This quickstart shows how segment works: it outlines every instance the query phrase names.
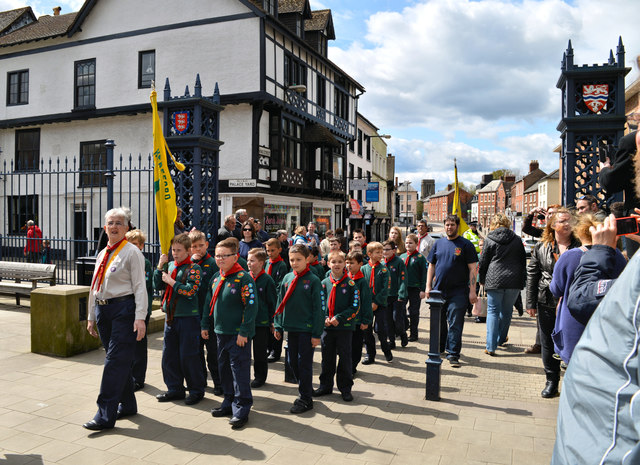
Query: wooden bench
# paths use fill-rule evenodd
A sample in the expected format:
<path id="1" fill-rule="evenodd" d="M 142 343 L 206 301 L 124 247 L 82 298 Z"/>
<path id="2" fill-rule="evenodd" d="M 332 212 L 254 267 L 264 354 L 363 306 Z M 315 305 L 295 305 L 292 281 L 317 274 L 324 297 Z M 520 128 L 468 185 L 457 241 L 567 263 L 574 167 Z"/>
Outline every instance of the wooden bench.
<path id="1" fill-rule="evenodd" d="M 20 306 L 20 296 L 29 296 L 32 290 L 45 285 L 55 286 L 56 282 L 55 271 L 56 273 L 56 265 L 50 264 L 38 264 L 19 262 L 0 261 L 0 293 L 5 294 L 15 294 L 16 300 L 16 304 Z M 14 280 L 11 282 L 4 280 Z M 48 284 L 43 284 L 43 282 L 48 282 Z"/>

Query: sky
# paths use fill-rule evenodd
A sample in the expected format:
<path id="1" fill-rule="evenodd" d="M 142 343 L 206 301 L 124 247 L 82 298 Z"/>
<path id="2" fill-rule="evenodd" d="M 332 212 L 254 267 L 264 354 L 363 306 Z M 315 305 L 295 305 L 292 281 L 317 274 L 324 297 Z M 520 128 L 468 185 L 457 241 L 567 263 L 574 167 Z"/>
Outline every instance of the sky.
<path id="1" fill-rule="evenodd" d="M 558 155 L 552 151 L 560 142 L 557 126 L 561 116 L 561 92 L 556 88 L 563 53 L 571 39 L 576 64 L 607 63 L 610 48 L 616 53 L 618 37 L 622 37 L 626 53 L 625 65 L 632 68 L 626 79 L 626 87 L 639 77 L 635 58 L 640 54 L 640 0 L 309 0 L 313 10 L 331 8 L 337 40 L 330 42 L 329 58 L 360 83 L 367 91 L 359 98 L 358 110 L 384 133 L 393 136 L 387 141 L 389 152 L 396 156 L 396 174 L 400 181 L 409 180 L 419 189 L 420 179 L 435 178 L 438 191 L 453 181 L 453 159 L 457 159 L 459 181 L 474 185 L 479 183 L 482 174 L 506 168 L 526 175 L 530 160 L 539 160 L 540 168 L 548 173 L 559 167 Z M 79 10 L 84 0 L 57 2 L 38 0 L 28 2 L 37 14 L 51 14 L 52 6 L 61 5 L 63 14 Z M 25 6 L 24 0 L 0 0 L 0 10 Z"/>

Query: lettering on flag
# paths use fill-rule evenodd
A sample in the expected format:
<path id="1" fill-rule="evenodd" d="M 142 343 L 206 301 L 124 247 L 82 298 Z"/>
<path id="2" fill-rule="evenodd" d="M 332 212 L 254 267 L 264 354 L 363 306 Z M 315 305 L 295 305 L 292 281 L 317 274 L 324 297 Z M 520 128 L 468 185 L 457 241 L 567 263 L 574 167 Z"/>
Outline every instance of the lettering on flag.
<path id="1" fill-rule="evenodd" d="M 608 84 L 591 84 L 587 85 L 583 85 L 583 100 L 585 104 L 593 113 L 597 113 L 601 110 L 606 108 L 608 97 Z"/>

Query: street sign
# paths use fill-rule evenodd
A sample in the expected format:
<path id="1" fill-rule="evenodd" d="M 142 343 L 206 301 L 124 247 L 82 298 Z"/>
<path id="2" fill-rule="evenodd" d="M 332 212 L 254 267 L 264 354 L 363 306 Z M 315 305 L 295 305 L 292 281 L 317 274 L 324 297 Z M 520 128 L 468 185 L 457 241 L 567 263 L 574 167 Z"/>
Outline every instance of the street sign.
<path id="1" fill-rule="evenodd" d="M 255 179 L 232 179 L 228 181 L 228 184 L 230 188 L 249 188 L 256 187 L 257 185 L 257 180 Z"/>
<path id="2" fill-rule="evenodd" d="M 369 182 L 367 187 L 366 194 L 366 202 L 378 202 L 379 200 L 379 182 Z"/>
<path id="3" fill-rule="evenodd" d="M 349 180 L 349 190 L 355 190 L 353 191 L 362 190 L 367 190 L 368 186 L 368 180 L 366 179 L 353 179 Z"/>

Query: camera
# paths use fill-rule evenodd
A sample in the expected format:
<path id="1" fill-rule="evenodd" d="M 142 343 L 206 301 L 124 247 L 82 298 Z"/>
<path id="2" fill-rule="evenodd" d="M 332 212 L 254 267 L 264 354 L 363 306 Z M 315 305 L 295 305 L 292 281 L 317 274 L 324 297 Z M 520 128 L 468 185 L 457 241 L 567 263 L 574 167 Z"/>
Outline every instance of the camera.
<path id="1" fill-rule="evenodd" d="M 617 236 L 633 234 L 638 234 L 638 217 L 624 217 L 622 218 L 616 218 Z"/>
<path id="2" fill-rule="evenodd" d="M 537 215 L 537 219 L 542 220 L 543 220 L 547 217 L 542 213 L 541 213 Z"/>

